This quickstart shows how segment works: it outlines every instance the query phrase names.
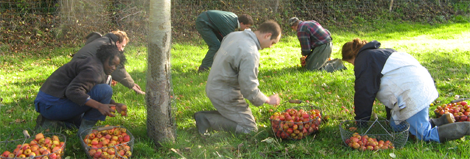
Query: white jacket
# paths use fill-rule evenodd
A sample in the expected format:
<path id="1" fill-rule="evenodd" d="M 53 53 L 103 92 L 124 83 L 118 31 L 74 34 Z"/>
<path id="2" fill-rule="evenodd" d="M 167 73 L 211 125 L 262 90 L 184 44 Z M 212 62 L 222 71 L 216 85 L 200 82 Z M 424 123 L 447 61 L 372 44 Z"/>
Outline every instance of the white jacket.
<path id="1" fill-rule="evenodd" d="M 434 82 L 429 72 L 412 56 L 406 53 L 399 52 L 395 52 L 388 58 L 382 71 L 383 76 L 381 79 L 380 89 L 376 97 L 386 106 L 391 109 L 392 118 L 396 121 L 396 124 L 409 118 L 425 108 L 427 109 L 432 102 L 438 97 L 438 93 L 434 84 Z"/>

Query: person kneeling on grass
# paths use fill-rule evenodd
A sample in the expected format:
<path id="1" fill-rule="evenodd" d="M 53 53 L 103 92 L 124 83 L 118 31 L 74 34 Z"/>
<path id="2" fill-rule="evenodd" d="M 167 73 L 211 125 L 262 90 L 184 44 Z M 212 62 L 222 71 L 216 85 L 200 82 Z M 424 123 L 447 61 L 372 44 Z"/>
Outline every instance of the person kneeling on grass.
<path id="1" fill-rule="evenodd" d="M 413 56 L 403 52 L 398 52 L 392 49 L 383 49 L 379 48 L 381 44 L 377 41 L 368 42 L 357 38 L 352 41 L 345 43 L 342 48 L 342 60 L 350 63 L 354 65 L 355 81 L 355 94 L 354 98 L 355 108 L 355 119 L 359 121 L 363 120 L 368 121 L 370 118 L 375 98 L 385 105 L 387 110 L 387 118 L 390 118 L 390 124 L 392 128 L 396 129 L 406 122 L 410 125 L 409 132 L 418 139 L 425 141 L 445 142 L 445 141 L 458 139 L 466 135 L 470 135 L 470 122 L 460 122 L 454 123 L 455 120 L 452 114 L 446 114 L 439 118 L 433 119 L 429 119 L 429 106 L 438 96 L 434 81 L 427 69 L 420 64 Z"/>
<path id="2" fill-rule="evenodd" d="M 323 70 L 321 71 L 333 72 L 339 70 L 343 70 L 347 69 L 343 64 L 343 62 L 339 59 L 328 60 L 331 55 L 333 46 L 332 41 L 333 39 L 329 31 L 321 26 L 317 21 L 312 20 L 308 21 L 304 21 L 300 20 L 296 17 L 293 17 L 288 20 L 290 26 L 293 31 L 296 31 L 298 39 L 300 43 L 301 47 L 301 55 L 302 53 L 301 61 L 302 67 L 308 70 L 313 71 Z"/>
<path id="3" fill-rule="evenodd" d="M 267 21 L 259 26 L 258 30 L 254 31 L 248 30 L 233 32 L 227 35 L 222 42 L 220 48 L 217 52 L 214 59 L 213 66 L 209 74 L 206 87 L 206 93 L 217 111 L 201 111 L 194 114 L 197 129 L 200 134 L 205 134 L 208 129 L 228 131 L 238 133 L 249 133 L 252 131 L 257 131 L 256 123 L 248 104 L 245 100 L 246 97 L 254 106 L 259 106 L 265 103 L 272 105 L 277 105 L 281 102 L 278 94 L 268 97 L 259 90 L 258 71 L 260 55 L 259 50 L 270 47 L 278 42 L 281 36 L 281 30 L 279 24 L 273 21 Z"/>
<path id="4" fill-rule="evenodd" d="M 96 56 L 82 59 L 73 60 L 65 64 L 52 73 L 42 85 L 34 102 L 36 111 L 40 113 L 37 118 L 36 129 L 41 128 L 45 129 L 66 127 L 68 128 L 79 127 L 78 134 L 94 126 L 98 120 L 104 121 L 107 116 L 114 116 L 113 111 L 110 106 L 116 106 L 116 110 L 120 112 L 123 105 L 112 100 L 113 91 L 110 85 L 108 84 L 110 80 L 109 75 L 116 69 L 118 65 L 126 62 L 125 60 L 121 61 L 119 50 L 114 45 L 103 45 L 98 50 Z"/>

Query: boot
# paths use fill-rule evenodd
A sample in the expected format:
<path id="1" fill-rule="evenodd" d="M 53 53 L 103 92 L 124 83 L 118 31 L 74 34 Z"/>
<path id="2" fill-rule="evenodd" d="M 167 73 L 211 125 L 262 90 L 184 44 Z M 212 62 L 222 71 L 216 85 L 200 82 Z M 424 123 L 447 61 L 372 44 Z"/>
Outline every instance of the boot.
<path id="1" fill-rule="evenodd" d="M 206 67 L 201 65 L 200 67 L 199 65 L 198 72 L 199 73 L 205 72 L 209 70 L 209 67 Z"/>
<path id="2" fill-rule="evenodd" d="M 322 70 L 324 70 L 328 72 L 332 72 L 337 71 L 347 70 L 347 68 L 346 68 L 341 60 L 342 59 L 335 59 L 331 60 L 326 62 L 326 63 L 322 68 Z"/>
<path id="3" fill-rule="evenodd" d="M 199 133 L 203 135 L 210 129 L 212 129 L 217 131 L 221 131 L 236 132 L 237 123 L 228 119 L 224 117 L 217 111 L 199 111 L 201 112 L 197 112 L 194 114 L 194 118 L 196 121 L 196 126 Z"/>
<path id="4" fill-rule="evenodd" d="M 456 122 L 458 123 L 453 123 L 440 126 L 438 126 L 438 132 L 439 138 L 441 143 L 451 140 L 459 139 L 467 135 L 470 135 L 470 122 Z"/>
<path id="5" fill-rule="evenodd" d="M 66 124 L 62 121 L 48 119 L 43 116 L 40 113 L 37 117 L 36 122 L 35 131 L 40 131 L 50 129 L 54 130 L 58 130 L 67 128 Z"/>
<path id="6" fill-rule="evenodd" d="M 430 120 L 431 126 L 431 127 L 444 125 L 450 123 L 454 123 L 455 121 L 455 119 L 453 115 L 449 113 L 443 115 L 439 118 L 432 119 Z"/>
<path id="7" fill-rule="evenodd" d="M 80 137 L 80 136 L 84 136 L 90 133 L 91 132 L 91 128 L 94 127 L 97 122 L 98 121 L 93 121 L 84 119 L 83 118 L 79 127 L 77 135 Z"/>

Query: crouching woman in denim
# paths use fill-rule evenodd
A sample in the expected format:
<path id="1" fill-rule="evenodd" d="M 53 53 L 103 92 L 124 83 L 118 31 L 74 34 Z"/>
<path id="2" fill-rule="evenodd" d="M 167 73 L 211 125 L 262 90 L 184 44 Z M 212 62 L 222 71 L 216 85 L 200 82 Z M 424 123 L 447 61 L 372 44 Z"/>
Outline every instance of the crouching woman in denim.
<path id="1" fill-rule="evenodd" d="M 369 120 L 372 112 L 373 105 L 375 98 L 385 105 L 387 112 L 387 117 L 391 120 L 390 125 L 395 128 L 406 121 L 410 126 L 409 132 L 419 140 L 441 142 L 458 139 L 466 135 L 470 135 L 470 122 L 462 122 L 454 123 L 455 120 L 452 114 L 446 114 L 437 119 L 429 119 L 429 105 L 439 96 L 433 79 L 427 69 L 420 64 L 413 56 L 403 52 L 398 52 L 393 49 L 386 49 L 380 48 L 380 43 L 377 41 L 368 42 L 357 38 L 352 41 L 344 44 L 342 50 L 343 61 L 346 61 L 354 65 L 355 83 L 355 93 L 354 100 L 356 120 Z"/>
<path id="2" fill-rule="evenodd" d="M 109 45 L 104 45 L 98 49 L 97 57 L 92 57 L 81 59 L 73 60 L 60 67 L 50 75 L 42 85 L 34 102 L 36 111 L 40 113 L 37 119 L 36 128 L 42 128 L 79 127 L 78 134 L 94 126 L 98 120 L 104 121 L 107 116 L 114 116 L 114 111 L 109 106 L 116 106 L 116 110 L 120 112 L 123 105 L 112 100 L 113 91 L 109 84 L 109 75 L 115 70 L 117 66 L 125 63 L 125 58 L 120 57 L 119 51 L 115 46 Z"/>

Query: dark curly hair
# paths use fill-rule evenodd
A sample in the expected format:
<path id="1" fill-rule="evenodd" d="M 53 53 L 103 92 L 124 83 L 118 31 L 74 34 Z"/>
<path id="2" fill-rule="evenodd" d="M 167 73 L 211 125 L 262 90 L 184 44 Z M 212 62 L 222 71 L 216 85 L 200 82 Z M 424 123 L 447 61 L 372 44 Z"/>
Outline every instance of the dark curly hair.
<path id="1" fill-rule="evenodd" d="M 125 56 L 123 51 L 120 51 L 119 58 L 120 56 L 120 62 L 121 60 L 120 65 L 123 66 L 127 63 L 127 60 L 126 56 Z"/>
<path id="2" fill-rule="evenodd" d="M 103 63 L 107 62 L 106 60 L 114 58 L 116 56 L 120 57 L 121 63 L 122 64 L 123 59 L 121 59 L 121 54 L 117 47 L 114 45 L 102 45 L 97 51 L 96 55 L 99 60 Z"/>

